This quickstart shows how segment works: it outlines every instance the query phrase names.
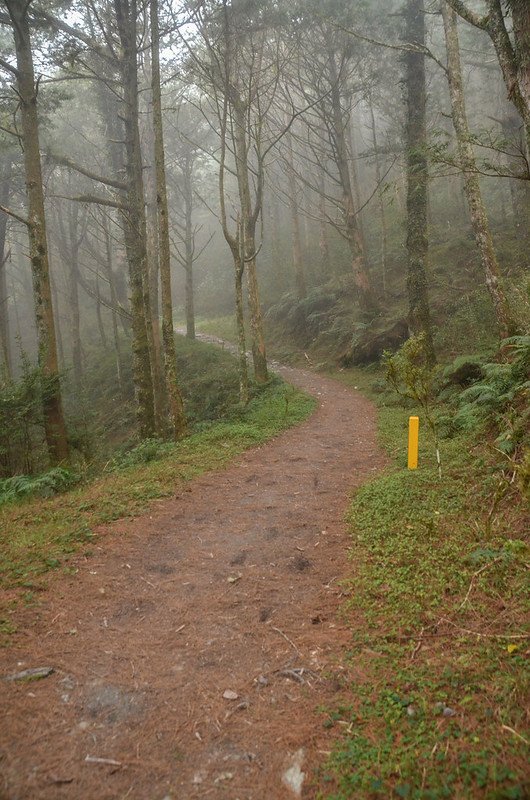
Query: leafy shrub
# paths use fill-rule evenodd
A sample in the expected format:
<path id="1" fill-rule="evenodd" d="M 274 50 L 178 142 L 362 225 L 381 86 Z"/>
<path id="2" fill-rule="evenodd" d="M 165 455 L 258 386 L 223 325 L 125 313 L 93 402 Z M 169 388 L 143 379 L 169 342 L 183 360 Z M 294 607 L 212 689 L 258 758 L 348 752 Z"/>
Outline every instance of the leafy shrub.
<path id="1" fill-rule="evenodd" d="M 154 438 L 150 438 L 142 441 L 131 449 L 122 451 L 115 456 L 107 467 L 110 471 L 122 469 L 148 463 L 163 457 L 174 448 L 174 443 L 170 442 L 165 442 L 159 439 Z"/>
<path id="2" fill-rule="evenodd" d="M 239 402 L 239 378 L 237 361 L 228 351 L 224 351 L 215 346 L 199 342 L 191 342 L 180 336 L 177 345 L 177 367 L 188 421 L 192 426 L 199 422 L 224 418 Z"/>
<path id="3" fill-rule="evenodd" d="M 412 401 L 421 408 L 427 424 L 432 432 L 440 478 L 441 476 L 441 463 L 439 445 L 439 433 L 435 411 L 437 396 L 437 383 L 439 375 L 438 368 L 430 366 L 427 359 L 424 333 L 409 338 L 395 354 L 385 353 L 384 358 L 387 382 L 396 392 L 404 398 Z"/>
<path id="4" fill-rule="evenodd" d="M 0 481 L 0 505 L 13 501 L 33 496 L 50 497 L 69 488 L 79 480 L 78 476 L 70 470 L 60 467 L 55 467 L 39 475 L 17 475 Z"/>
<path id="5" fill-rule="evenodd" d="M 47 461 L 47 455 L 44 443 L 44 426 L 42 410 L 47 391 L 51 388 L 49 381 L 39 367 L 32 367 L 23 353 L 22 364 L 22 374 L 18 380 L 13 380 L 0 374 L 0 475 L 8 476 L 18 473 L 30 473 L 36 470 L 45 468 Z"/>

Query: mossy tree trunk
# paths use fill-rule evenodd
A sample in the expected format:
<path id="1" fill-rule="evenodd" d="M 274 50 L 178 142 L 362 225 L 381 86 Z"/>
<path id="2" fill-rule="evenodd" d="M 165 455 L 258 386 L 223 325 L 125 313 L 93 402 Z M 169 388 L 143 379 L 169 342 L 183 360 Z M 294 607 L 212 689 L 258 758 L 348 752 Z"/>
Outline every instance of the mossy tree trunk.
<path id="1" fill-rule="evenodd" d="M 253 362 L 255 379 L 258 383 L 265 383 L 268 379 L 267 360 L 257 274 L 256 251 L 256 224 L 261 212 L 263 173 L 263 165 L 258 166 L 256 197 L 253 205 L 251 196 L 248 157 L 249 150 L 246 131 L 247 121 L 247 107 L 241 99 L 237 90 L 233 90 L 231 103 L 233 115 L 233 137 L 237 179 L 241 212 L 241 230 L 243 235 L 242 250 L 244 262 L 247 272 L 247 277 Z"/>
<path id="2" fill-rule="evenodd" d="M 500 280 L 500 272 L 486 211 L 483 201 L 467 117 L 462 77 L 456 13 L 446 2 L 442 0 L 442 12 L 445 34 L 447 57 L 447 74 L 450 92 L 453 124 L 455 129 L 460 163 L 464 177 L 464 186 L 470 212 L 472 226 L 484 273 L 486 285 L 493 304 L 499 334 L 502 339 L 508 337 L 514 330 L 507 299 Z"/>
<path id="3" fill-rule="evenodd" d="M 183 402 L 178 383 L 176 361 L 175 337 L 173 325 L 173 317 L 168 204 L 166 178 L 162 111 L 160 81 L 159 39 L 158 0 L 150 0 L 152 83 L 153 120 L 156 194 L 158 229 L 158 245 L 162 308 L 162 337 L 164 353 L 164 376 L 171 420 L 171 429 L 174 438 L 180 438 L 186 431 L 186 421 Z"/>
<path id="4" fill-rule="evenodd" d="M 0 212 L 0 349 L 5 375 L 9 380 L 12 376 L 12 366 L 10 334 L 7 280 L 7 270 L 8 252 L 6 246 L 7 220 L 7 214 Z M 0 204 L 8 207 L 13 173 L 12 157 L 8 154 L 3 158 L 0 173 Z"/>
<path id="5" fill-rule="evenodd" d="M 6 0 L 6 5 L 12 22 L 17 62 L 16 90 L 20 105 L 21 131 L 24 148 L 24 161 L 28 214 L 29 255 L 31 263 L 38 343 L 38 361 L 46 381 L 43 403 L 45 435 L 50 458 L 53 463 L 59 463 L 68 459 L 69 451 L 62 401 L 58 366 L 57 347 L 51 288 L 40 153 L 37 95 L 28 14 L 28 3 L 24 0 Z"/>
<path id="6" fill-rule="evenodd" d="M 153 436 L 158 428 L 155 414 L 154 387 L 152 363 L 155 354 L 152 333 L 146 238 L 146 223 L 140 138 L 139 132 L 138 81 L 136 39 L 137 1 L 114 0 L 117 23 L 122 50 L 120 67 L 124 96 L 123 100 L 127 187 L 122 215 L 124 226 L 124 236 L 129 268 L 133 341 L 133 377 L 137 401 L 137 410 L 140 433 L 143 438 Z"/>
<path id="7" fill-rule="evenodd" d="M 117 311 L 118 305 L 118 301 L 113 271 L 113 251 L 107 216 L 103 210 L 101 225 L 103 231 L 105 251 L 104 266 L 106 276 L 109 286 L 111 310 L 111 316 L 114 346 L 116 358 L 116 369 L 118 384 L 121 388 L 123 383 L 122 368 L 122 358 L 118 327 Z"/>
<path id="8" fill-rule="evenodd" d="M 429 182 L 427 148 L 425 56 L 421 51 L 406 51 L 404 58 L 407 115 L 406 120 L 407 214 L 406 246 L 408 259 L 407 284 L 409 303 L 409 327 L 412 333 L 424 335 L 426 360 L 431 366 L 435 361 L 430 312 L 427 274 L 428 258 L 428 186 Z M 406 40 L 422 47 L 425 43 L 425 12 L 423 0 L 407 0 L 405 8 Z"/>
<path id="9" fill-rule="evenodd" d="M 71 256 L 69 267 L 69 297 L 71 332 L 72 359 L 75 383 L 78 391 L 82 388 L 83 378 L 82 349 L 80 327 L 79 284 L 79 255 L 80 237 L 78 224 L 79 220 L 79 206 L 74 202 L 69 212 L 69 229 L 68 233 L 69 243 L 69 248 Z"/>

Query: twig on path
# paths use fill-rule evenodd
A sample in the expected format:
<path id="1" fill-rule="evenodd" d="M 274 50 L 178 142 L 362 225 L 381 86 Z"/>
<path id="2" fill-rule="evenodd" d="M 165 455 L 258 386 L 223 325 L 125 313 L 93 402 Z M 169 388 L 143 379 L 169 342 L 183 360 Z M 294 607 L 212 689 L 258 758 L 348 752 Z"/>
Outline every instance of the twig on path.
<path id="1" fill-rule="evenodd" d="M 421 648 L 423 643 L 423 637 L 425 630 L 423 626 L 420 632 L 418 641 L 411 655 L 410 660 L 414 660 L 415 657 Z"/>
<path id="2" fill-rule="evenodd" d="M 160 588 L 148 580 L 141 576 L 139 576 L 141 581 L 143 581 L 150 586 L 155 589 L 156 589 Z"/>
<path id="3" fill-rule="evenodd" d="M 70 723 L 66 722 L 68 721 L 64 721 L 57 725 L 52 728 L 47 730 L 36 737 L 30 742 L 31 747 L 32 746 L 42 739 L 49 736 L 63 728 Z"/>
<path id="4" fill-rule="evenodd" d="M 466 604 L 468 600 L 474 584 L 475 579 L 483 572 L 494 564 L 502 560 L 502 556 L 494 559 L 490 562 L 484 565 L 473 574 L 466 594 L 464 599 L 460 606 L 458 607 L 457 611 L 460 611 Z"/>
<path id="5" fill-rule="evenodd" d="M 319 680 L 318 674 L 307 668 L 303 667 L 297 668 L 286 668 L 274 670 L 274 673 L 280 676 L 289 678 L 301 684 L 309 683 L 303 676 L 305 675 Z"/>
<path id="6" fill-rule="evenodd" d="M 115 766 L 122 766 L 122 762 L 117 761 L 113 759 L 99 757 L 87 755 L 85 758 L 85 762 L 90 763 L 106 765 Z"/>
<path id="7" fill-rule="evenodd" d="M 444 622 L 452 626 L 459 631 L 473 636 L 500 639 L 513 639 L 518 640 L 530 638 L 530 634 L 498 634 L 476 631 L 458 626 L 458 625 L 447 618 L 442 617 L 437 624 Z"/>
<path id="8" fill-rule="evenodd" d="M 511 733 L 521 740 L 527 745 L 530 745 L 530 741 L 524 737 L 515 730 L 507 725 L 503 724 L 502 729 L 507 731 Z"/>
<path id="9" fill-rule="evenodd" d="M 237 705 L 226 713 L 224 719 L 225 722 L 230 718 L 236 713 L 245 710 L 249 708 L 249 703 L 246 699 Z"/>
<path id="10" fill-rule="evenodd" d="M 271 629 L 281 635 L 294 649 L 300 656 L 302 655 L 300 651 L 294 642 L 282 631 L 279 628 L 275 627 L 271 627 Z"/>

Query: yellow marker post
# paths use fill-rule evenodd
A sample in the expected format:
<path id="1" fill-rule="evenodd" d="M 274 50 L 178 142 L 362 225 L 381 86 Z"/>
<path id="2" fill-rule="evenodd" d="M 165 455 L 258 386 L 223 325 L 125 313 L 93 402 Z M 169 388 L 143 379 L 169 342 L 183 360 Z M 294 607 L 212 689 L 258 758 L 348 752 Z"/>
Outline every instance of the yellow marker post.
<path id="1" fill-rule="evenodd" d="M 419 430 L 419 416 L 411 416 L 409 420 L 408 455 L 408 469 L 417 469 L 418 465 Z"/>

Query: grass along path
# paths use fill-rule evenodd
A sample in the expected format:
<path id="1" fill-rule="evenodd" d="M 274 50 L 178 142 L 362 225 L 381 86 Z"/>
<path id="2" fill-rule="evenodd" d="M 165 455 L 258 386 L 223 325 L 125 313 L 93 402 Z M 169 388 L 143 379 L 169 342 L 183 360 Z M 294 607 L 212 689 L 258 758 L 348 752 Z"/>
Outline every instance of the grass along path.
<path id="1" fill-rule="evenodd" d="M 423 428 L 419 471 L 407 471 L 405 450 L 408 416 L 415 411 L 396 406 L 388 395 L 379 400 L 379 439 L 394 458 L 393 467 L 357 491 L 350 509 L 352 580 L 345 616 L 354 615 L 353 644 L 347 665 L 357 677 L 350 687 L 351 701 L 340 708 L 324 709 L 324 726 L 337 729 L 338 741 L 321 776 L 321 797 L 330 800 L 357 798 L 410 798 L 414 800 L 440 800 L 444 798 L 478 798 L 520 800 L 529 796 L 528 669 L 528 554 L 525 509 L 516 490 L 497 500 L 501 476 L 486 445 L 479 447 L 463 434 L 442 442 L 443 479 L 438 479 L 432 442 Z M 368 395 L 378 373 L 360 370 L 341 373 L 342 381 L 360 386 Z"/>
<path id="2" fill-rule="evenodd" d="M 165 444 L 154 453 L 154 460 L 107 472 L 95 480 L 49 499 L 34 499 L 6 505 L 0 508 L 0 587 L 3 597 L 0 603 L 0 641 L 15 631 L 14 614 L 21 594 L 26 603 L 34 603 L 38 593 L 46 587 L 45 574 L 51 569 L 62 568 L 68 571 L 68 556 L 93 540 L 95 527 L 120 518 L 136 516 L 146 511 L 150 502 L 173 495 L 178 486 L 208 471 L 221 468 L 247 449 L 262 444 L 284 430 L 306 419 L 315 407 L 315 399 L 276 378 L 256 396 L 245 409 L 233 414 L 233 419 L 216 422 L 176 444 Z M 146 447 L 146 458 L 150 451 Z"/>

